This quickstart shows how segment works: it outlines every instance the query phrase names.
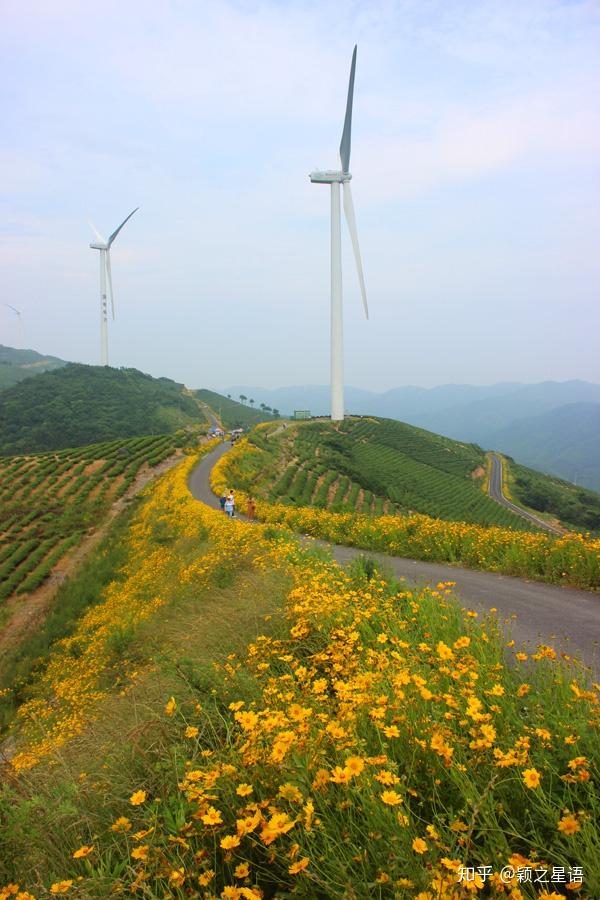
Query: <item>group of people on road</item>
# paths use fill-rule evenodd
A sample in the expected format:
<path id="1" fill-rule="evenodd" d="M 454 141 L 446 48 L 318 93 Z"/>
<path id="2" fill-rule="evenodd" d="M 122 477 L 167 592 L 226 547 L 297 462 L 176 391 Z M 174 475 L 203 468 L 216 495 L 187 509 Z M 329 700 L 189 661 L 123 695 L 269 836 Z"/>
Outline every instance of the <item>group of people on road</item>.
<path id="1" fill-rule="evenodd" d="M 225 512 L 229 517 L 234 517 L 235 513 L 235 500 L 234 493 L 231 488 L 228 493 L 224 493 L 220 498 L 220 504 L 221 510 Z"/>
<path id="2" fill-rule="evenodd" d="M 230 517 L 235 517 L 235 498 L 233 489 L 231 489 L 227 492 L 224 492 L 219 499 L 221 510 Z M 252 520 L 255 518 L 256 510 L 256 504 L 252 497 L 249 497 L 247 503 L 247 515 L 248 519 Z"/>

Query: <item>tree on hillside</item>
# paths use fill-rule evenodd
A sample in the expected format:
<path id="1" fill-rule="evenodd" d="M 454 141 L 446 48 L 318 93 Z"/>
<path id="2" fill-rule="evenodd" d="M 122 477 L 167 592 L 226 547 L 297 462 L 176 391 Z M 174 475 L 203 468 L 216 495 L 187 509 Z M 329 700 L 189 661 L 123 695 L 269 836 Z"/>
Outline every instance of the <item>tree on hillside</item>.
<path id="1" fill-rule="evenodd" d="M 231 394 L 227 394 L 227 398 L 231 400 L 232 399 Z"/>
<path id="2" fill-rule="evenodd" d="M 251 407 L 253 407 L 255 402 L 254 399 L 250 399 L 249 401 L 249 405 L 250 403 Z"/>
<path id="3" fill-rule="evenodd" d="M 241 394 L 240 393 L 239 398 L 242 404 L 245 404 L 245 402 L 247 399 L 247 397 L 245 395 Z"/>
<path id="4" fill-rule="evenodd" d="M 272 409 L 272 413 L 275 418 L 279 418 L 280 417 L 280 413 L 278 409 L 274 408 Z"/>

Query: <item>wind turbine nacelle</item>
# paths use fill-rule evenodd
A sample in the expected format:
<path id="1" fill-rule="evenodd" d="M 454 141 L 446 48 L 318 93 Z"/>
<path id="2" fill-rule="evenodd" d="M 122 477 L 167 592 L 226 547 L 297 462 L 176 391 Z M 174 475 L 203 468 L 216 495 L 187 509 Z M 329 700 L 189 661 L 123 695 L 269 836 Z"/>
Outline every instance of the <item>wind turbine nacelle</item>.
<path id="1" fill-rule="evenodd" d="M 341 183 L 350 181 L 352 177 L 350 173 L 346 173 L 341 171 L 329 171 L 315 171 L 310 173 L 309 177 L 312 183 L 322 183 L 327 184 L 336 183 Z"/>
<path id="2" fill-rule="evenodd" d="M 108 249 L 107 245 L 105 244 L 92 243 L 89 245 L 91 249 L 106 250 Z"/>

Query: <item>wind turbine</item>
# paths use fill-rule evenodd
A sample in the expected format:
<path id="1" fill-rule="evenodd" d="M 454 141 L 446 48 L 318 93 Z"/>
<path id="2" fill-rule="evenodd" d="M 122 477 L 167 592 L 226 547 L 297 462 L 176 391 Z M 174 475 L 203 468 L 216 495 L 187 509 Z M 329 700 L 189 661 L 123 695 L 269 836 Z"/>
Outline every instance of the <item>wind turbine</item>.
<path id="1" fill-rule="evenodd" d="M 18 309 L 11 305 L 7 303 L 3 304 L 10 309 L 16 314 L 18 318 L 21 337 L 24 345 L 25 343 L 25 335 L 23 322 L 21 313 Z"/>
<path id="2" fill-rule="evenodd" d="M 111 235 L 105 240 L 90 221 L 90 225 L 98 240 L 97 243 L 91 243 L 89 247 L 100 251 L 100 289 L 101 311 L 101 366 L 108 366 L 107 300 L 107 285 L 110 296 L 112 317 L 114 321 L 114 301 L 110 257 L 110 248 L 116 237 L 127 222 L 140 207 L 136 207 L 125 219 Z"/>
<path id="3" fill-rule="evenodd" d="M 341 171 L 315 171 L 310 174 L 311 183 L 331 184 L 331 417 L 332 421 L 342 421 L 344 417 L 342 284 L 341 255 L 340 184 L 343 184 L 343 199 L 344 211 L 353 247 L 365 314 L 368 320 L 368 311 L 365 286 L 350 183 L 352 177 L 349 171 L 353 98 L 357 48 L 355 44 L 352 58 L 345 117 L 340 149 Z"/>

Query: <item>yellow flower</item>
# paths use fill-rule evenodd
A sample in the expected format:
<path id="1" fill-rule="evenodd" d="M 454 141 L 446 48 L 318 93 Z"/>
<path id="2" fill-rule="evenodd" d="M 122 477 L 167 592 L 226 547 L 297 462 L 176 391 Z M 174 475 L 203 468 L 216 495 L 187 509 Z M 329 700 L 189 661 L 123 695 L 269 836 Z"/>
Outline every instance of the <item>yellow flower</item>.
<path id="1" fill-rule="evenodd" d="M 307 868 L 310 861 L 309 857 L 304 857 L 296 863 L 294 863 L 290 866 L 288 870 L 289 874 L 297 874 Z"/>
<path id="2" fill-rule="evenodd" d="M 384 791 L 381 795 L 381 800 L 387 805 L 393 806 L 403 803 L 403 798 L 396 791 L 390 790 L 388 791 Z"/>
<path id="3" fill-rule="evenodd" d="M 442 660 L 450 660 L 454 658 L 454 654 L 451 648 L 447 646 L 444 642 L 440 640 L 437 645 L 436 650 L 438 657 Z"/>
<path id="4" fill-rule="evenodd" d="M 580 831 L 580 825 L 576 817 L 572 813 L 568 813 L 558 822 L 558 830 L 567 835 L 572 835 Z"/>
<path id="5" fill-rule="evenodd" d="M 169 878 L 169 883 L 176 887 L 182 886 L 185 880 L 185 875 L 184 870 L 185 869 L 181 868 L 176 870 L 171 871 Z"/>
<path id="6" fill-rule="evenodd" d="M 64 880 L 53 884 L 50 889 L 50 893 L 55 894 L 64 894 L 70 889 L 73 884 L 73 880 Z"/>
<path id="7" fill-rule="evenodd" d="M 214 870 L 208 870 L 200 875 L 198 878 L 199 885 L 203 887 L 208 885 L 213 878 L 214 878 L 215 874 Z"/>
<path id="8" fill-rule="evenodd" d="M 170 697 L 170 698 L 165 706 L 165 712 L 168 717 L 172 716 L 175 711 L 177 707 L 176 701 L 175 701 L 174 697 Z"/>
<path id="9" fill-rule="evenodd" d="M 198 735 L 199 731 L 198 727 L 192 726 L 188 726 L 185 731 L 185 737 L 190 738 L 194 738 Z"/>
<path id="10" fill-rule="evenodd" d="M 225 850 L 231 850 L 240 845 L 240 837 L 236 835 L 227 835 L 221 839 L 220 843 L 220 847 Z"/>
<path id="11" fill-rule="evenodd" d="M 147 795 L 145 791 L 139 790 L 133 794 L 130 798 L 130 804 L 135 806 L 143 804 L 145 802 Z"/>
<path id="12" fill-rule="evenodd" d="M 253 791 L 253 787 L 248 784 L 244 783 L 240 784 L 236 790 L 237 795 L 242 797 L 247 796 Z"/>
<path id="13" fill-rule="evenodd" d="M 211 806 L 209 806 L 207 812 L 201 816 L 202 822 L 207 825 L 215 825 L 222 824 L 222 818 L 221 814 L 218 810 Z"/>
<path id="14" fill-rule="evenodd" d="M 243 863 L 238 865 L 234 871 L 235 876 L 240 879 L 248 877 L 250 871 L 250 867 L 248 863 Z"/>
<path id="15" fill-rule="evenodd" d="M 92 853 L 94 849 L 93 845 L 89 846 L 84 845 L 77 850 L 72 854 L 74 859 L 83 858 L 87 856 Z"/>
<path id="16" fill-rule="evenodd" d="M 303 798 L 301 792 L 292 784 L 287 783 L 279 786 L 278 795 L 282 798 L 291 802 L 301 802 Z"/>
<path id="17" fill-rule="evenodd" d="M 346 758 L 345 769 L 354 776 L 361 774 L 364 769 L 365 765 L 364 760 L 360 757 L 355 756 Z"/>
<path id="18" fill-rule="evenodd" d="M 125 817 L 119 817 L 111 826 L 111 830 L 115 832 L 125 832 L 130 830 L 132 826 L 130 820 Z"/>
<path id="19" fill-rule="evenodd" d="M 142 845 L 137 847 L 131 852 L 131 856 L 133 859 L 146 860 L 148 855 L 149 849 L 148 845 Z"/>
<path id="20" fill-rule="evenodd" d="M 533 789 L 539 787 L 541 778 L 540 773 L 534 768 L 524 770 L 522 774 L 523 780 L 525 784 L 528 788 Z"/>
<path id="21" fill-rule="evenodd" d="M 415 852 L 419 854 L 422 854 L 427 851 L 428 848 L 426 843 L 423 839 L 419 838 L 415 838 L 412 843 L 412 847 Z"/>

